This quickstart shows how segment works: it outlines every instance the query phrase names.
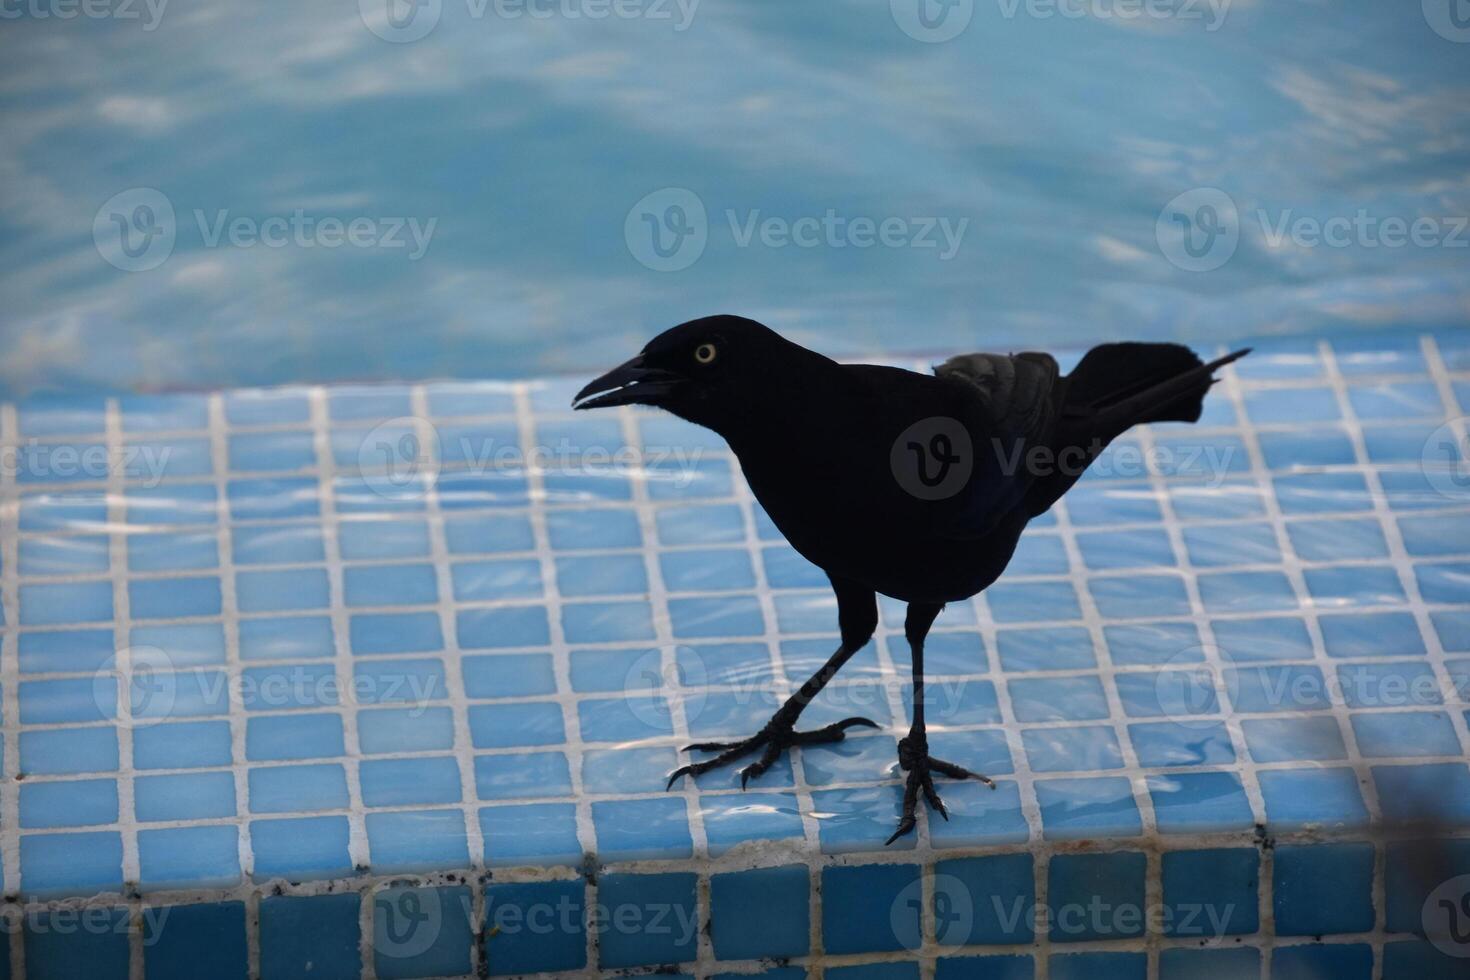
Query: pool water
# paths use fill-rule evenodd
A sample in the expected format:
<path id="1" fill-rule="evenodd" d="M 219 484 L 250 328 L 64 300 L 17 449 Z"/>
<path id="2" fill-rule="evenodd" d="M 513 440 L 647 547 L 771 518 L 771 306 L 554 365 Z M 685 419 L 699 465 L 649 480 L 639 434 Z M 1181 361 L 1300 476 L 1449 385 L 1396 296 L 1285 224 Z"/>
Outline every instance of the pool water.
<path id="1" fill-rule="evenodd" d="M 851 0 L 800 11 L 783 2 L 695 0 L 385 0 L 262 7 L 213 0 L 86 3 L 87 14 L 59 16 L 67 0 L 26 0 L 4 18 L 0 222 L 0 396 L 56 391 L 216 390 L 252 385 L 591 374 L 624 359 L 662 328 L 722 311 L 752 316 L 817 349 L 843 356 L 1069 346 L 1125 337 L 1215 343 L 1234 338 L 1464 327 L 1467 304 L 1470 37 L 1454 0 L 1344 0 L 1327 8 L 1299 0 Z"/>
<path id="2" fill-rule="evenodd" d="M 616 968 L 659 967 L 690 977 L 1061 977 L 1303 976 L 1412 978 L 1459 975 L 1451 908 L 1469 886 L 1470 489 L 1464 453 L 1470 350 L 1463 333 L 1268 344 L 1225 373 L 1199 425 L 1140 429 L 1116 445 L 1050 515 L 1033 523 L 1006 577 L 977 599 L 948 607 L 931 636 L 928 714 L 935 753 L 992 775 L 998 787 L 944 783 L 949 821 L 925 814 L 916 833 L 885 848 L 902 795 L 895 750 L 910 695 L 899 604 L 883 602 L 881 631 L 810 708 L 807 725 L 864 713 L 884 727 L 786 758 L 742 793 L 733 769 L 663 788 L 687 741 L 748 735 L 834 647 L 835 606 L 822 576 L 781 541 L 717 438 L 657 413 L 571 414 L 576 379 L 225 390 L 201 395 L 34 398 L 0 408 L 0 438 L 14 459 L 3 478 L 0 859 L 7 902 L 0 975 L 103 977 L 597 975 Z"/>

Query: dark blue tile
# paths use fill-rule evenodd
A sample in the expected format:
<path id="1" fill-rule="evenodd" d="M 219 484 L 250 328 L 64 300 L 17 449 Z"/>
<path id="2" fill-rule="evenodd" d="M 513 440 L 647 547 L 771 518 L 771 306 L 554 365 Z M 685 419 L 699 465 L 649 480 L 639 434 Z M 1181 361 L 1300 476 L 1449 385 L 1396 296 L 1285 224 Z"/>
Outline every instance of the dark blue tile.
<path id="1" fill-rule="evenodd" d="M 691 962 L 695 959 L 700 925 L 697 912 L 696 877 L 693 873 L 652 874 L 606 874 L 598 880 L 598 902 L 608 908 L 613 922 L 622 922 L 624 927 L 604 930 L 601 935 L 599 964 L 603 969 Z"/>
<path id="2" fill-rule="evenodd" d="M 1373 928 L 1373 881 L 1374 847 L 1368 842 L 1307 845 L 1280 845 L 1276 848 L 1273 881 L 1273 901 L 1277 933 L 1281 935 L 1320 935 L 1363 932 Z"/>
<path id="3" fill-rule="evenodd" d="M 98 906 L 87 910 L 89 928 L 79 927 L 76 911 L 63 909 L 33 913 L 24 919 L 23 935 L 26 976 L 40 980 L 69 980 L 83 976 L 97 980 L 123 980 L 129 976 L 129 925 L 127 909 Z"/>
<path id="4" fill-rule="evenodd" d="M 711 937 L 716 959 L 733 960 L 803 956 L 808 953 L 810 940 L 810 871 L 804 864 L 712 875 L 710 879 Z"/>
<path id="5" fill-rule="evenodd" d="M 494 936 L 485 945 L 488 970 L 493 977 L 547 971 L 582 969 L 587 964 L 585 931 L 586 885 L 581 879 L 570 881 L 492 884 L 486 888 L 486 933 Z"/>
<path id="6" fill-rule="evenodd" d="M 147 976 L 156 980 L 189 980 L 204 975 L 223 980 L 246 980 L 249 965 L 246 938 L 245 910 L 242 902 L 223 902 L 198 905 L 176 905 L 145 910 L 143 921 L 144 966 Z"/>
<path id="7" fill-rule="evenodd" d="M 290 980 L 309 974 L 316 980 L 357 980 L 361 970 L 359 917 L 360 897 L 355 893 L 306 897 L 282 896 L 265 897 L 260 904 L 260 967 L 262 980 Z"/>
<path id="8" fill-rule="evenodd" d="M 373 947 L 376 975 L 384 980 L 465 975 L 472 971 L 471 948 L 475 941 L 471 892 L 468 886 L 425 888 L 395 886 L 376 892 L 373 897 Z"/>
<path id="9" fill-rule="evenodd" d="M 1172 937 L 1202 942 L 1220 939 L 1225 936 L 1256 933 L 1259 927 L 1258 905 L 1259 855 L 1254 847 L 1165 852 L 1162 857 L 1164 933 Z"/>
<path id="10" fill-rule="evenodd" d="M 895 951 L 917 948 L 920 941 L 919 922 L 922 909 L 919 868 L 908 863 L 852 866 L 829 866 L 822 870 L 822 933 L 826 952 L 836 954 Z"/>
<path id="11" fill-rule="evenodd" d="M 1058 854 L 1051 859 L 1048 869 L 1048 917 L 1052 942 L 1068 942 L 1128 938 L 1143 935 L 1145 924 L 1142 910 L 1146 907 L 1145 888 L 1146 857 L 1138 852 L 1113 852 L 1101 854 Z M 1097 908 L 1108 910 L 1110 915 L 1096 915 Z"/>
<path id="12" fill-rule="evenodd" d="M 1165 949 L 1160 952 L 1159 980 L 1248 980 L 1261 976 L 1262 952 L 1254 948 L 1208 948 L 1200 949 L 1178 948 Z"/>
<path id="13" fill-rule="evenodd" d="M 1032 855 L 1026 854 L 1006 854 L 939 861 L 934 868 L 934 910 L 937 940 L 943 946 L 1027 944 L 1033 941 L 1036 908 L 1035 879 Z"/>

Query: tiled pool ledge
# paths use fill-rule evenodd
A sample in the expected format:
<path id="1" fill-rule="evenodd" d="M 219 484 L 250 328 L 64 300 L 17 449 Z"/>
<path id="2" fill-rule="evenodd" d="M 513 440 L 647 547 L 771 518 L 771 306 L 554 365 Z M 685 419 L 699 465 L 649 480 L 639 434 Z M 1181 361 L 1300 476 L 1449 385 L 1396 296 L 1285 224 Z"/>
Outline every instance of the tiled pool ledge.
<path id="1" fill-rule="evenodd" d="M 931 639 L 928 715 L 936 753 L 996 776 L 999 788 L 945 783 L 951 821 L 923 818 L 915 835 L 883 848 L 898 814 L 895 739 L 905 724 L 908 672 L 899 605 L 884 602 L 881 630 L 807 713 L 808 725 L 865 713 L 886 727 L 786 759 L 742 794 L 734 769 L 662 790 L 687 741 L 750 733 L 832 649 L 835 606 L 821 576 L 781 542 L 713 437 L 656 414 L 571 415 L 573 380 L 36 400 L 0 409 L 3 779 L 0 855 L 6 901 L 0 977 L 599 975 L 658 968 L 691 977 L 959 978 L 1446 977 L 1464 975 L 1448 912 L 1470 892 L 1470 704 L 1470 471 L 1458 456 L 1470 403 L 1470 335 L 1390 339 L 1265 344 L 1218 388 L 1199 427 L 1160 427 L 1127 440 L 1028 534 L 1008 575 L 980 599 L 945 610 Z"/>

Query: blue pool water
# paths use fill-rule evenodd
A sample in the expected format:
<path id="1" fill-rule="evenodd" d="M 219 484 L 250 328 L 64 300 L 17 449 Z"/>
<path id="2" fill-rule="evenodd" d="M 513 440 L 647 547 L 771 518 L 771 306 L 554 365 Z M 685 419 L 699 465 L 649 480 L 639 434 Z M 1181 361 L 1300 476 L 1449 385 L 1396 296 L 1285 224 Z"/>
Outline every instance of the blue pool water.
<path id="1" fill-rule="evenodd" d="M 733 769 L 663 788 L 687 741 L 748 735 L 834 647 L 835 606 L 822 576 L 789 548 L 753 501 L 727 449 L 706 433 L 652 412 L 570 413 L 571 380 L 231 390 L 203 395 L 44 398 L 0 406 L 0 444 L 29 448 L 3 476 L 0 863 L 6 897 L 0 976 L 228 977 L 600 976 L 616 968 L 661 967 L 684 977 L 868 978 L 1255 976 L 1402 980 L 1458 976 L 1464 949 L 1445 910 L 1470 893 L 1470 495 L 1463 425 L 1470 402 L 1470 348 L 1463 333 L 1294 342 L 1265 347 L 1227 372 L 1198 427 L 1153 426 L 1115 445 L 1053 512 L 1030 528 L 1006 577 L 977 599 L 947 608 L 930 639 L 927 711 L 936 753 L 993 775 L 998 785 L 943 784 L 951 819 L 923 816 L 917 833 L 885 847 L 902 795 L 895 750 L 910 693 L 899 606 L 884 602 L 880 631 L 807 712 L 813 726 L 860 712 L 884 727 L 790 756 L 743 792 Z"/>
<path id="2" fill-rule="evenodd" d="M 103 0 L 89 16 L 61 17 L 66 0 L 7 2 L 0 30 L 0 184 L 0 391 L 194 389 L 291 382 L 542 376 L 615 364 L 664 326 L 717 311 L 752 315 L 823 350 L 845 355 L 1073 344 L 1126 336 L 1215 342 L 1261 335 L 1462 327 L 1468 306 L 1470 49 L 1455 0 L 1058 0 L 924 0 L 927 28 L 915 0 L 844 0 L 807 7 L 771 0 L 620 0 L 614 17 L 606 0 L 343 0 L 295 5 Z"/>

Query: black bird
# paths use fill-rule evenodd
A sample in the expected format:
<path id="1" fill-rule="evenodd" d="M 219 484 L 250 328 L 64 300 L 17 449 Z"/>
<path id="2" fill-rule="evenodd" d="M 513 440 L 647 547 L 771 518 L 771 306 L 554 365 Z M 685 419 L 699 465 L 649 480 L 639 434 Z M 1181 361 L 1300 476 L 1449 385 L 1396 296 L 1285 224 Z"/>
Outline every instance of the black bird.
<path id="1" fill-rule="evenodd" d="M 760 750 L 759 758 L 742 771 L 742 785 L 766 771 L 789 746 L 841 741 L 852 726 L 879 727 L 867 718 L 850 718 L 814 731 L 796 731 L 798 716 L 848 660 L 869 641 L 878 624 L 877 593 L 907 602 L 905 634 L 912 651 L 913 722 L 897 749 L 900 766 L 908 773 L 900 824 L 888 843 L 913 829 L 918 795 L 948 818 L 931 775 L 991 780 L 928 754 L 924 712 L 923 650 L 926 634 L 946 603 L 970 598 L 992 584 L 1006 567 L 1027 522 L 1047 511 L 1109 443 L 1135 424 L 1197 421 L 1215 370 L 1249 352 L 1243 349 L 1206 365 L 1187 347 L 1164 343 L 1112 343 L 1094 347 L 1066 377 L 1048 353 L 968 354 L 950 358 L 929 376 L 886 366 L 845 365 L 788 341 L 758 321 L 722 314 L 690 321 L 658 335 L 634 358 L 587 385 L 573 400 L 578 410 L 630 404 L 656 406 L 722 435 L 735 454 L 756 498 L 793 547 L 828 575 L 838 602 L 840 644 L 825 665 L 790 697 L 758 733 L 740 742 L 691 744 L 689 750 L 719 753 L 714 758 L 681 767 L 670 776 L 669 786 Z"/>

